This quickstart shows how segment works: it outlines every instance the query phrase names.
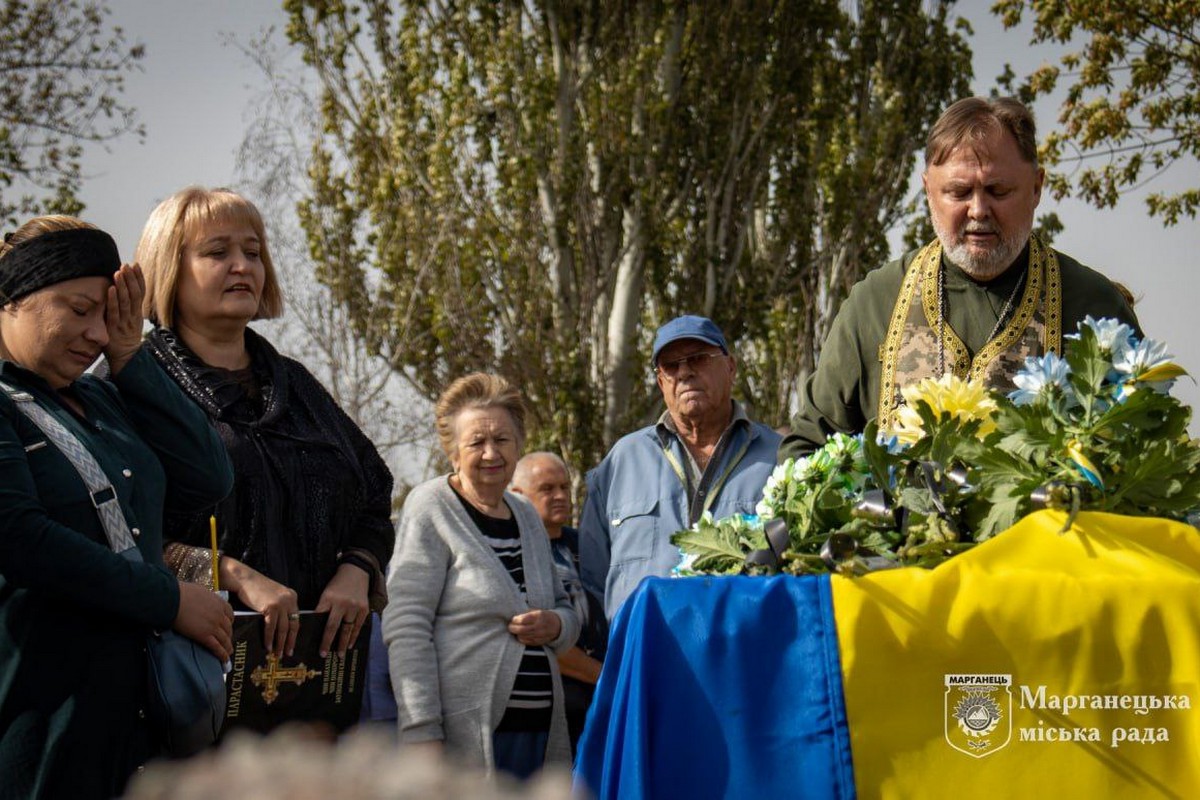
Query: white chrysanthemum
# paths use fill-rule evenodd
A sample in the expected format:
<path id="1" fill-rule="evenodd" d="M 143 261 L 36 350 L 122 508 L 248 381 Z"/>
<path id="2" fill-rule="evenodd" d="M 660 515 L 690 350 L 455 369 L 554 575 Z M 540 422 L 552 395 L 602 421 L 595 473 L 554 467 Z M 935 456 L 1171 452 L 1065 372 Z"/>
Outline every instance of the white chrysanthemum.
<path id="1" fill-rule="evenodd" d="M 792 477 L 796 459 L 789 458 L 775 467 L 765 484 L 762 498 L 756 506 L 755 511 L 758 516 L 764 518 L 771 518 L 782 515 L 782 504 L 786 495 L 787 486 Z"/>
<path id="2" fill-rule="evenodd" d="M 834 433 L 828 440 L 824 448 L 835 460 L 847 457 L 853 458 L 861 452 L 861 436 L 854 436 L 841 433 Z"/>
<path id="3" fill-rule="evenodd" d="M 1134 347 L 1135 338 L 1133 329 L 1128 325 L 1112 318 L 1095 319 L 1088 314 L 1080 324 L 1080 328 L 1085 327 L 1091 328 L 1096 337 L 1099 348 L 1115 361 Z M 1081 334 L 1077 333 L 1065 337 L 1071 339 L 1079 339 Z"/>
<path id="4" fill-rule="evenodd" d="M 776 466 L 767 480 L 764 487 L 764 495 L 772 495 L 783 485 L 789 480 L 795 463 L 795 459 L 789 458 L 782 463 Z"/>
<path id="5" fill-rule="evenodd" d="M 1172 362 L 1174 357 L 1167 352 L 1167 344 L 1148 338 L 1138 343 L 1113 361 L 1113 366 L 1116 371 L 1125 375 L 1137 377 L 1153 368 Z"/>
<path id="6" fill-rule="evenodd" d="M 1122 394 L 1129 394 L 1139 386 L 1145 387 L 1164 394 L 1168 393 L 1178 377 L 1187 374 L 1174 360 L 1165 343 L 1148 338 L 1139 342 L 1119 359 L 1114 360 L 1113 367 L 1117 381 L 1123 383 Z"/>
<path id="7" fill-rule="evenodd" d="M 800 482 L 816 484 L 824 481 L 833 466 L 833 460 L 828 451 L 822 449 L 797 461 L 793 469 L 793 479 Z"/>

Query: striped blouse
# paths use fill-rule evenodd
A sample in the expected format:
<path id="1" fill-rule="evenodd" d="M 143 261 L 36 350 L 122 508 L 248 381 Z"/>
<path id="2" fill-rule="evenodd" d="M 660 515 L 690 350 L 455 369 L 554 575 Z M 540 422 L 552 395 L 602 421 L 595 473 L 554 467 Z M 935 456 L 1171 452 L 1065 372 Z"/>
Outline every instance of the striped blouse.
<path id="1" fill-rule="evenodd" d="M 510 695 L 505 713 L 496 730 L 517 731 L 549 731 L 553 698 L 553 686 L 547 648 L 527 645 Z M 490 545 L 516 585 L 523 598 L 526 590 L 519 528 L 515 518 L 501 519 L 485 515 L 459 494 L 459 498 L 486 543 Z"/>

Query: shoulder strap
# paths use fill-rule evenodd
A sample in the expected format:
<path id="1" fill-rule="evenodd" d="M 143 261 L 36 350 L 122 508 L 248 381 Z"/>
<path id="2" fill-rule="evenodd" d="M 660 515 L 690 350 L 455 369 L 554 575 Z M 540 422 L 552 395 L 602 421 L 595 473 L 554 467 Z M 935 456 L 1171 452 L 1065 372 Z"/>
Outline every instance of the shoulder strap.
<path id="1" fill-rule="evenodd" d="M 111 549 L 119 554 L 136 546 L 121 508 L 116 491 L 95 458 L 79 440 L 47 411 L 38 404 L 32 395 L 0 381 L 0 386 L 24 415 L 43 432 L 73 465 L 84 482 L 99 516 Z"/>

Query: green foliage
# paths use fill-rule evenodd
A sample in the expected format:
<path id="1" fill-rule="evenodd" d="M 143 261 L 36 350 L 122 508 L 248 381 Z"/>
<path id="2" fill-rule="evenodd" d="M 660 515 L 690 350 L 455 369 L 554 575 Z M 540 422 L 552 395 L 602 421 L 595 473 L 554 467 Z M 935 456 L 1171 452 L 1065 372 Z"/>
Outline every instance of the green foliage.
<path id="1" fill-rule="evenodd" d="M 733 517 L 721 525 L 715 524 L 710 513 L 706 512 L 693 528 L 680 532 L 673 538 L 673 542 L 695 556 L 689 568 L 696 573 L 721 574 L 736 574 L 742 571 L 747 552 L 766 547 L 766 540 L 761 530 L 742 517 Z"/>
<path id="2" fill-rule="evenodd" d="M 288 35 L 319 82 L 321 118 L 300 215 L 319 276 L 350 311 L 356 333 L 432 399 L 458 375 L 478 368 L 506 373 L 529 399 L 531 442 L 556 448 L 578 469 L 596 463 L 616 437 L 654 417 L 660 400 L 647 361 L 654 328 L 679 313 L 706 313 L 723 327 L 739 358 L 738 393 L 756 417 L 775 424 L 785 419 L 799 378 L 849 287 L 887 255 L 886 231 L 899 220 L 915 153 L 942 106 L 967 91 L 971 51 L 947 22 L 949 2 L 874 0 L 849 7 L 835 0 L 739 0 L 733 3 L 579 2 L 426 2 L 287 0 Z"/>
<path id="3" fill-rule="evenodd" d="M 1001 80 L 1028 101 L 1065 87 L 1066 96 L 1059 111 L 1059 128 L 1048 135 L 1041 149 L 1046 164 L 1067 169 L 1050 175 L 1048 185 L 1056 197 L 1075 195 L 1101 208 L 1115 206 L 1123 192 L 1140 185 L 1176 162 L 1195 166 L 1200 150 L 1200 3 L 1191 0 L 1000 0 L 992 7 L 1007 29 L 1018 25 L 1027 11 L 1033 18 L 1032 44 L 1054 42 L 1074 47 L 1056 64 L 1042 65 L 1014 88 L 1015 77 L 1009 67 Z M 1147 200 L 1148 211 L 1171 226 L 1184 217 L 1194 218 L 1200 205 L 1200 186 L 1172 194 L 1154 193 Z"/>
<path id="4" fill-rule="evenodd" d="M 142 136 L 133 109 L 118 102 L 126 75 L 144 54 L 141 45 L 127 46 L 121 28 L 106 26 L 107 9 L 102 2 L 71 0 L 0 0 L 0 222 L 15 223 L 18 216 L 46 213 L 76 214 L 83 209 L 76 195 L 81 183 L 81 160 L 84 143 L 103 143 L 128 133 Z"/>
<path id="5" fill-rule="evenodd" d="M 762 548 L 762 519 L 785 520 L 791 541 L 776 570 L 797 574 L 832 571 L 853 575 L 892 564 L 931 567 L 1003 532 L 1032 510 L 1043 507 L 1068 510 L 1068 525 L 1080 509 L 1182 520 L 1200 506 L 1200 442 L 1186 436 L 1190 411 L 1167 393 L 1171 381 L 1185 374 L 1154 340 L 1135 341 L 1129 328 L 1112 320 L 1089 321 L 1067 345 L 1065 358 L 1030 359 L 1015 379 L 1019 389 L 1006 398 L 951 376 L 926 380 L 903 391 L 910 408 L 901 411 L 895 437 L 883 442 L 873 422 L 861 438 L 837 434 L 817 453 L 779 465 L 766 484 L 756 518 L 709 519 L 673 539 L 686 555 L 703 554 L 687 567 L 694 572 L 737 573 L 751 551 Z"/>

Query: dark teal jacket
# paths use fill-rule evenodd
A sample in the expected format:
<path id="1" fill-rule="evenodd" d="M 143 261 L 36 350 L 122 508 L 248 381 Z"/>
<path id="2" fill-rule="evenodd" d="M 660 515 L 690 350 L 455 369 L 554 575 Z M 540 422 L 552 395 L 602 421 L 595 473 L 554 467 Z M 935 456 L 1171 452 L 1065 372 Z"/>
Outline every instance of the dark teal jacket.
<path id="1" fill-rule="evenodd" d="M 86 412 L 86 421 L 72 413 L 41 378 L 7 361 L 0 361 L 0 381 L 30 393 L 88 448 L 112 482 L 145 563 L 133 563 L 112 553 L 83 481 L 66 457 L 0 391 L 0 798 L 108 798 L 120 795 L 128 776 L 157 750 L 144 726 L 145 667 L 142 643 L 150 629 L 169 629 L 179 609 L 178 583 L 162 563 L 162 520 L 165 507 L 197 509 L 213 505 L 230 491 L 233 475 L 223 446 L 201 411 L 187 399 L 144 350 L 110 382 L 86 375 L 73 385 L 74 394 Z"/>

